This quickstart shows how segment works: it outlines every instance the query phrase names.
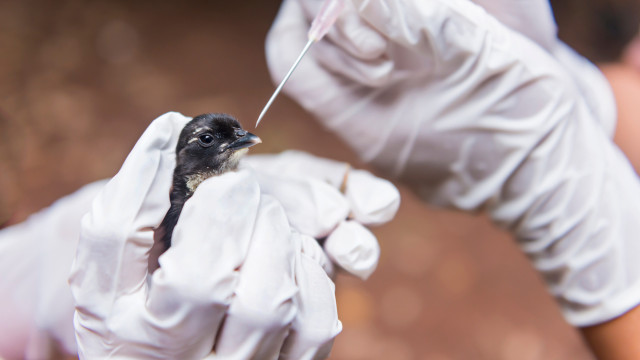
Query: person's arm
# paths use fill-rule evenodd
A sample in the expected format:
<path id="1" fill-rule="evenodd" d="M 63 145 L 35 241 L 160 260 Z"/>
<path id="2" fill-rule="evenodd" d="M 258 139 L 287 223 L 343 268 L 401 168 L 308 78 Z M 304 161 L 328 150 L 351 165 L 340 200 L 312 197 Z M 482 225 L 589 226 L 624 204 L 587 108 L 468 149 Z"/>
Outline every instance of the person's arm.
<path id="1" fill-rule="evenodd" d="M 600 64 L 600 68 L 609 82 L 613 91 L 618 112 L 614 139 L 617 144 L 625 154 L 632 164 L 637 174 L 640 174 L 640 138 L 640 107 L 637 100 L 640 99 L 640 69 L 627 62 L 623 63 Z M 640 43 L 640 39 L 635 41 Z"/>
<path id="2" fill-rule="evenodd" d="M 600 67 L 612 87 L 615 97 L 618 114 L 614 140 L 630 161 L 636 171 L 640 175 L 640 144 L 637 140 L 640 136 L 640 108 L 637 103 L 637 99 L 640 98 L 640 72 L 635 68 L 627 64 L 618 63 L 601 65 Z M 580 328 L 584 338 L 597 356 L 602 359 L 621 360 L 640 359 L 640 305 L 618 317 L 603 323 L 587 327 Z"/>
<path id="3" fill-rule="evenodd" d="M 353 5 L 336 24 L 337 28 L 312 49 L 284 90 L 350 145 L 364 160 L 402 180 L 429 203 L 467 211 L 487 211 L 495 223 L 510 230 L 545 281 L 569 322 L 578 328 L 607 323 L 626 314 L 640 303 L 640 245 L 636 239 L 640 229 L 640 182 L 628 161 L 610 139 L 616 119 L 613 97 L 605 79 L 596 69 L 563 45 L 544 48 L 525 35 L 508 28 L 469 1 L 352 0 Z M 267 38 L 267 59 L 274 79 L 281 79 L 302 46 L 316 1 L 286 0 Z"/>
<path id="4" fill-rule="evenodd" d="M 638 306 L 619 317 L 607 322 L 581 329 L 583 336 L 595 354 L 599 359 L 614 360 L 636 360 L 640 358 L 640 306 Z"/>

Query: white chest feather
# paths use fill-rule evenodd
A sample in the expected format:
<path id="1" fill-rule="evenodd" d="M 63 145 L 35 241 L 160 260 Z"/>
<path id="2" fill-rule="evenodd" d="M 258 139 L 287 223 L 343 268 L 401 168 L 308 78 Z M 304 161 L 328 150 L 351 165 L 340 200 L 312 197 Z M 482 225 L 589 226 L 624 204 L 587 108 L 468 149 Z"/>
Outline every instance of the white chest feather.
<path id="1" fill-rule="evenodd" d="M 236 151 L 232 153 L 228 160 L 224 162 L 223 166 L 219 169 L 215 171 L 207 171 L 187 176 L 187 182 L 186 184 L 188 189 L 191 193 L 195 192 L 196 188 L 205 180 L 213 176 L 219 175 L 228 171 L 231 171 L 236 169 L 240 160 L 244 154 L 248 153 L 248 149 L 244 148 Z"/>
<path id="2" fill-rule="evenodd" d="M 215 172 L 202 172 L 204 173 L 200 173 L 192 175 L 187 176 L 187 184 L 186 182 L 187 187 L 191 193 L 195 192 L 196 188 L 205 180 L 210 177 L 218 174 Z"/>

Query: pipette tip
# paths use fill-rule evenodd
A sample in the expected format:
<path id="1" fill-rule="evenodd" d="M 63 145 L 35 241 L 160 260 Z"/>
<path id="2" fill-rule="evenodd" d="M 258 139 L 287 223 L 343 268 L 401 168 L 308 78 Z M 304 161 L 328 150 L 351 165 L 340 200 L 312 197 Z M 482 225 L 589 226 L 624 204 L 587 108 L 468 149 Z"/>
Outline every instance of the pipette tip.
<path id="1" fill-rule="evenodd" d="M 257 128 L 264 115 L 265 111 L 263 111 L 259 116 L 256 122 L 255 127 L 256 128 Z"/>

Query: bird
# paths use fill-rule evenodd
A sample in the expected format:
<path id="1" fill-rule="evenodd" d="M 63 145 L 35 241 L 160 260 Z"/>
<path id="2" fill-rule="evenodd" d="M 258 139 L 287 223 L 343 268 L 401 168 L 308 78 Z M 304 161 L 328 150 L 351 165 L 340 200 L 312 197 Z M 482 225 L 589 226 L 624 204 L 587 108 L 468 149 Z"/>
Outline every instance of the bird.
<path id="1" fill-rule="evenodd" d="M 176 161 L 169 198 L 170 198 L 170 207 L 157 230 L 162 248 L 161 253 L 170 248 L 173 230 L 179 218 L 186 201 L 192 196 L 199 184 L 208 178 L 236 170 L 241 157 L 248 152 L 248 148 L 262 142 L 259 137 L 242 129 L 240 122 L 230 115 L 221 113 L 206 113 L 195 117 L 187 123 L 181 131 L 175 151 Z"/>

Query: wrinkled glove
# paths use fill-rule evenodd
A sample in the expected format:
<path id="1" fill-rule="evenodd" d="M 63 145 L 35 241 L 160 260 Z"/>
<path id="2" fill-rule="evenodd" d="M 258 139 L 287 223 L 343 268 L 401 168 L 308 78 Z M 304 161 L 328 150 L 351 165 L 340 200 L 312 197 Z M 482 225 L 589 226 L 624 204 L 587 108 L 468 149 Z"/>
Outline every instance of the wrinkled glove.
<path id="1" fill-rule="evenodd" d="M 305 278 L 325 279 L 316 271 L 319 263 L 329 275 L 334 273 L 333 265 L 311 237 L 321 238 L 327 236 L 325 243 L 327 255 L 346 270 L 360 277 L 366 277 L 374 270 L 378 260 L 379 248 L 372 234 L 358 224 L 374 225 L 393 218 L 399 203 L 399 194 L 392 184 L 359 170 L 350 170 L 346 164 L 318 158 L 299 152 L 286 152 L 281 155 L 253 155 L 244 167 L 254 166 L 261 194 L 266 194 L 266 189 L 285 203 L 284 209 L 291 225 L 298 234 L 294 234 L 297 246 L 301 247 L 296 255 L 296 271 L 302 275 L 297 285 L 301 290 L 300 295 L 315 294 L 317 288 Z M 41 359 L 50 357 L 50 341 L 59 342 L 66 353 L 73 354 L 77 352 L 73 326 L 74 303 L 67 281 L 80 230 L 80 219 L 90 208 L 91 202 L 106 184 L 106 180 L 88 185 L 32 216 L 25 222 L 0 231 L 0 266 L 5 274 L 0 289 L 6 296 L 0 297 L 1 318 L 8 320 L 0 323 L 0 356 L 11 358 Z M 326 316 L 322 311 L 312 311 L 305 315 L 304 310 L 327 307 L 328 299 L 315 295 L 303 301 L 308 307 L 298 311 L 293 323 L 303 331 L 292 331 L 287 341 L 285 350 L 292 357 L 306 357 L 300 354 L 321 356 L 320 346 L 325 345 L 324 352 L 328 351 L 327 334 L 308 335 L 314 331 L 305 327 L 328 326 L 335 316 L 314 320 L 314 314 Z M 255 323 L 233 330 L 225 324 L 226 337 L 216 345 L 217 356 L 233 353 L 238 356 L 251 356 L 237 351 L 236 342 L 249 336 L 249 332 L 237 335 Z M 189 120 L 177 114 L 163 116 L 163 124 L 169 116 L 175 122 L 167 136 L 176 137 L 181 123 Z M 165 144 L 162 150 L 154 148 L 150 153 L 163 161 L 173 161 L 173 155 L 167 153 L 172 146 Z M 168 202 L 168 193 L 158 195 L 157 203 Z M 172 166 L 168 164 L 157 171 L 155 177 L 159 176 Z M 277 251 L 283 247 L 264 249 L 265 252 Z M 339 186 L 346 189 L 348 197 L 339 191 Z M 264 257 L 254 256 L 256 264 Z M 254 343 L 244 347 L 250 352 Z M 146 175 L 139 178 L 155 179 Z M 369 191 L 379 195 L 373 198 Z M 266 173 L 278 173 L 274 177 Z M 296 198 L 296 202 L 285 202 Z M 277 253 L 274 258 L 282 259 Z"/>
<path id="2" fill-rule="evenodd" d="M 247 157 L 243 162 L 255 168 L 262 191 L 277 198 L 284 208 L 292 227 L 302 233 L 318 239 L 325 239 L 324 249 L 330 259 L 349 273 L 366 280 L 375 269 L 380 255 L 379 245 L 375 237 L 365 226 L 374 226 L 388 222 L 394 217 L 400 203 L 399 191 L 388 181 L 377 177 L 364 170 L 351 169 L 348 164 L 316 157 L 300 151 L 287 151 L 278 155 L 255 155 Z"/>
<path id="3" fill-rule="evenodd" d="M 548 52 L 571 77 L 577 89 L 585 100 L 585 104 L 594 115 L 595 120 L 601 124 L 606 134 L 611 138 L 614 134 L 616 122 L 616 115 L 615 100 L 608 81 L 595 65 L 569 47 L 557 37 L 557 28 L 549 0 L 533 0 L 523 1 L 501 0 L 472 0 L 479 5 L 502 23 L 531 40 Z"/>
<path id="4" fill-rule="evenodd" d="M 607 127 L 616 122 L 611 106 L 588 106 L 587 101 L 611 102 L 609 88 L 596 81 L 590 85 L 598 96 L 588 96 L 554 51 L 542 48 L 525 35 L 513 31 L 469 0 L 353 0 L 324 40 L 315 45 L 283 89 L 346 142 L 366 161 L 406 182 L 427 202 L 468 211 L 487 210 L 494 221 L 512 231 L 558 300 L 568 321 L 580 327 L 602 322 L 622 314 L 640 302 L 640 264 L 635 260 L 640 252 L 640 243 L 634 238 L 640 231 L 640 183 L 625 157 L 610 140 Z M 267 60 L 275 82 L 281 79 L 305 44 L 307 29 L 321 2 L 311 0 L 285 0 L 266 41 Z"/>
<path id="5" fill-rule="evenodd" d="M 322 268 L 322 251 L 315 241 L 292 230 L 283 209 L 274 198 L 262 193 L 253 173 L 247 169 L 211 178 L 202 183 L 185 206 L 174 231 L 173 244 L 159 259 L 161 267 L 151 276 L 148 272 L 148 255 L 153 243 L 154 228 L 158 226 L 168 209 L 167 197 L 175 164 L 174 149 L 181 129 L 189 119 L 171 112 L 155 120 L 144 133 L 117 174 L 96 197 L 89 212 L 82 220 L 80 239 L 70 279 L 71 290 L 76 303 L 75 328 L 80 358 L 157 358 L 202 359 L 215 349 L 216 358 L 311 358 L 328 356 L 333 339 L 341 329 L 337 316 L 333 283 Z"/>

